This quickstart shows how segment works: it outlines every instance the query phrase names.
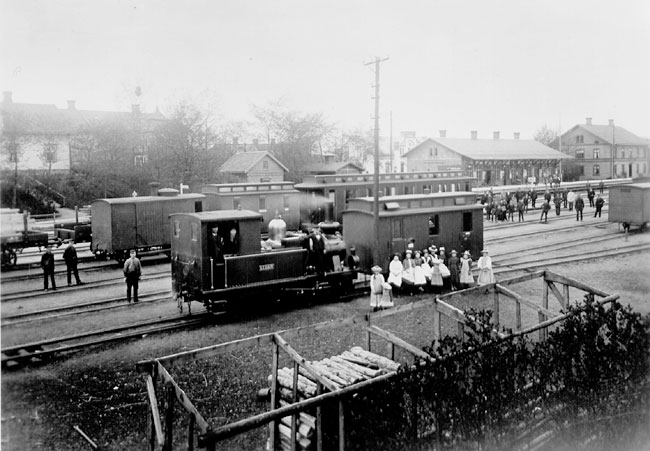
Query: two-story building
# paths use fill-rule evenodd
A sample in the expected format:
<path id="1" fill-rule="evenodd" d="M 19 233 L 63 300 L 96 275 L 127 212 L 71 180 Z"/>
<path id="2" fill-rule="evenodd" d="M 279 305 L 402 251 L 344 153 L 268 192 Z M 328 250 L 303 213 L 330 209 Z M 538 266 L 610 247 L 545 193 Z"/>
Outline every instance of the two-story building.
<path id="1" fill-rule="evenodd" d="M 640 137 L 617 125 L 611 119 L 608 125 L 598 125 L 592 123 L 592 118 L 587 117 L 585 124 L 577 124 L 561 135 L 561 139 L 556 139 L 552 145 L 576 159 L 566 169 L 576 178 L 580 180 L 637 177 L 649 176 L 650 168 L 650 142 L 646 139 Z"/>

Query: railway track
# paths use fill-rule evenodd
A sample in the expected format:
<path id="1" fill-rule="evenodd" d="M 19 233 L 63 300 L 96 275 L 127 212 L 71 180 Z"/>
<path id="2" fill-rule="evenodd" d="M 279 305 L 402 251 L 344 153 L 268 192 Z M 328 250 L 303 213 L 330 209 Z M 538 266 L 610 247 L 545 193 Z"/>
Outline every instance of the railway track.
<path id="1" fill-rule="evenodd" d="M 43 321 L 84 314 L 93 313 L 120 308 L 130 307 L 125 301 L 124 296 L 119 296 L 114 298 L 75 304 L 43 309 L 27 312 L 23 312 L 2 316 L 0 326 L 5 328 L 20 325 L 37 321 Z M 144 305 L 170 299 L 171 292 L 167 290 L 153 292 L 139 295 L 139 303 Z"/>
<path id="2" fill-rule="evenodd" d="M 139 338 L 154 334 L 204 325 L 213 320 L 216 316 L 205 314 L 189 316 L 176 316 L 159 319 L 155 321 L 145 321 L 121 326 L 34 342 L 7 347 L 0 350 L 2 368 L 11 368 L 28 364 L 44 363 L 56 356 L 66 355 L 98 346 L 116 342 Z"/>
<path id="3" fill-rule="evenodd" d="M 91 289 L 103 288 L 124 283 L 124 276 L 111 278 L 89 284 L 85 284 L 80 286 L 64 287 L 58 288 L 56 292 L 68 292 Z M 41 289 L 31 289 L 18 292 L 5 294 L 1 297 L 0 302 L 3 303 L 30 298 L 45 296 L 53 294 L 51 291 L 44 291 Z M 169 270 L 165 270 L 157 272 L 146 274 L 141 277 L 141 281 L 154 280 L 169 277 Z"/>

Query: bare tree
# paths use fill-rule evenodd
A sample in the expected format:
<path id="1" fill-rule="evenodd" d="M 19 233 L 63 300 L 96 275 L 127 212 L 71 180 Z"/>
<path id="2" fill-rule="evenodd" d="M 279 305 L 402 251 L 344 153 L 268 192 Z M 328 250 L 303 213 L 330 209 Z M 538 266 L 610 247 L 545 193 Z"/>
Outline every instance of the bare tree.
<path id="1" fill-rule="evenodd" d="M 558 135 L 557 131 L 548 127 L 545 123 L 544 125 L 537 130 L 533 136 L 534 140 L 539 142 L 545 145 L 549 146 L 557 139 Z"/>

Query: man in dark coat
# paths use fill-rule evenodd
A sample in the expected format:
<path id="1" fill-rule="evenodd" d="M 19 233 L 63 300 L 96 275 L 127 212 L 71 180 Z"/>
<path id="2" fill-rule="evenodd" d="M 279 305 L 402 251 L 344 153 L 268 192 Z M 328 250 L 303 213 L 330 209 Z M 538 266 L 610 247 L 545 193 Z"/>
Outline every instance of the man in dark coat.
<path id="1" fill-rule="evenodd" d="M 556 215 L 560 216 L 560 212 L 562 203 L 562 199 L 559 194 L 554 199 L 554 203 L 555 207 Z"/>
<path id="2" fill-rule="evenodd" d="M 123 270 L 127 287 L 127 302 L 131 303 L 131 292 L 133 289 L 133 299 L 134 303 L 138 303 L 138 287 L 141 274 L 141 264 L 139 260 L 136 256 L 136 250 L 130 250 L 130 258 L 125 262 Z"/>
<path id="3" fill-rule="evenodd" d="M 309 258 L 311 265 L 315 267 L 316 273 L 320 275 L 324 274 L 324 260 L 325 244 L 319 228 L 314 228 L 308 239 L 308 244 Z"/>
<path id="4" fill-rule="evenodd" d="M 600 194 L 603 194 L 604 188 L 604 184 L 603 180 L 600 180 L 599 187 Z"/>
<path id="5" fill-rule="evenodd" d="M 70 242 L 66 248 L 63 254 L 63 258 L 65 262 L 67 270 L 67 285 L 71 287 L 71 277 L 73 273 L 75 278 L 77 285 L 82 285 L 78 273 L 77 263 L 78 261 L 77 252 L 73 242 Z"/>
<path id="6" fill-rule="evenodd" d="M 583 217 L 584 201 L 580 195 L 578 194 L 576 197 L 575 202 L 576 216 L 576 220 L 582 221 Z"/>
<path id="7" fill-rule="evenodd" d="M 551 207 L 549 202 L 545 200 L 545 201 L 541 207 L 542 211 L 540 218 L 540 223 L 543 219 L 545 223 L 547 223 L 548 217 L 548 212 L 550 211 Z"/>
<path id="8" fill-rule="evenodd" d="M 56 290 L 56 286 L 54 277 L 54 273 L 55 265 L 54 256 L 52 253 L 51 246 L 47 245 L 45 252 L 42 256 L 40 264 L 43 270 L 44 278 L 44 291 L 48 291 L 48 276 L 51 281 L 53 291 Z"/>
<path id="9" fill-rule="evenodd" d="M 595 191 L 593 188 L 589 188 L 588 193 L 589 206 L 591 207 L 595 207 L 594 206 Z"/>
<path id="10" fill-rule="evenodd" d="M 595 203 L 596 210 L 594 214 L 594 217 L 601 217 L 602 208 L 603 208 L 605 202 L 599 193 Z"/>

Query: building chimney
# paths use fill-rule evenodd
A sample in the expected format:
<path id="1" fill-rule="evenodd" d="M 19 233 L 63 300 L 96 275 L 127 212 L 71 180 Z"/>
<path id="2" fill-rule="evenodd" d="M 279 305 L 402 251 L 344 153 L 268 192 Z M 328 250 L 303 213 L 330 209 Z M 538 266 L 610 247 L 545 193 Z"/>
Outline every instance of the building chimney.
<path id="1" fill-rule="evenodd" d="M 500 136 L 500 132 L 498 131 L 494 131 L 493 134 L 493 139 L 495 140 L 499 140 Z"/>
<path id="2" fill-rule="evenodd" d="M 233 145 L 237 145 L 239 144 L 238 141 L 238 137 L 234 137 L 232 138 L 233 144 Z"/>
<path id="3" fill-rule="evenodd" d="M 75 100 L 67 100 L 68 110 L 76 110 Z"/>
<path id="4" fill-rule="evenodd" d="M 515 140 L 519 140 L 520 138 L 520 132 L 514 132 L 514 138 Z"/>
<path id="5" fill-rule="evenodd" d="M 140 105 L 138 104 L 132 104 L 132 113 L 135 114 L 139 114 L 141 112 L 140 109 Z"/>
<path id="6" fill-rule="evenodd" d="M 475 130 L 473 130 L 469 133 L 471 133 L 471 138 L 472 140 L 476 140 L 477 138 L 477 133 L 479 133 Z"/>
<path id="7" fill-rule="evenodd" d="M 3 103 L 10 104 L 12 103 L 12 92 L 10 91 L 4 91 L 3 94 Z"/>
<path id="8" fill-rule="evenodd" d="M 586 120 L 586 125 L 592 125 L 592 119 L 591 117 L 587 117 Z"/>
<path id="9" fill-rule="evenodd" d="M 446 138 L 446 130 L 439 130 L 440 139 L 441 138 Z"/>
<path id="10" fill-rule="evenodd" d="M 613 127 L 614 125 L 614 121 L 613 119 L 609 119 L 609 126 Z"/>

